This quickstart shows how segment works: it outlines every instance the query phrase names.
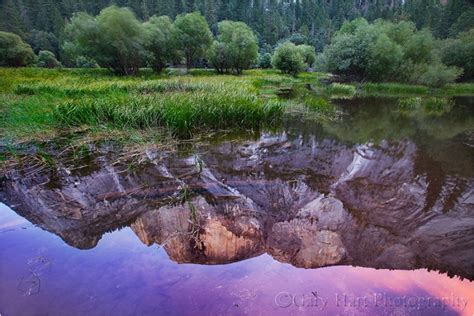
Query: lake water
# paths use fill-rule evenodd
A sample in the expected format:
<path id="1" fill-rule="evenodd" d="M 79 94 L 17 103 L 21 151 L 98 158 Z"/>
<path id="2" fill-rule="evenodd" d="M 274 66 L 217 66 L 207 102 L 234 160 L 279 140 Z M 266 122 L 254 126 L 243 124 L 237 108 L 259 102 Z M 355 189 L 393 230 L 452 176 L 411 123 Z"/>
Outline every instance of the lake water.
<path id="1" fill-rule="evenodd" d="M 474 99 L 456 98 L 434 106 L 422 101 L 408 107 L 397 99 L 365 98 L 335 101 L 340 112 L 339 120 L 320 123 L 303 114 L 289 115 L 282 127 L 273 131 L 219 134 L 195 144 L 185 143 L 176 151 L 165 151 L 158 146 L 127 154 L 119 153 L 111 147 L 90 148 L 78 152 L 57 155 L 54 166 L 47 168 L 34 159 L 26 158 L 8 174 L 2 186 L 2 198 L 10 207 L 0 203 L 0 315 L 7 315 L 235 315 L 386 315 L 472 315 L 474 311 L 474 141 Z M 36 157 L 38 153 L 30 152 L 26 156 Z"/>

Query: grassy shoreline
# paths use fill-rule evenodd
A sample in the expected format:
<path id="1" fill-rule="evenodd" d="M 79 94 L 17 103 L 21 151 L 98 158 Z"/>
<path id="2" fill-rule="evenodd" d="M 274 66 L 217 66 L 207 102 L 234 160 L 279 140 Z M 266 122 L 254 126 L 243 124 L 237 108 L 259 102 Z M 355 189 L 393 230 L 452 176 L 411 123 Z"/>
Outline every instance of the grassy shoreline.
<path id="1" fill-rule="evenodd" d="M 138 138 L 155 140 L 161 135 L 185 138 L 204 132 L 232 129 L 244 129 L 251 130 L 278 125 L 283 115 L 299 108 L 304 108 L 321 118 L 330 117 L 335 111 L 330 99 L 375 96 L 408 97 L 474 95 L 474 83 L 448 85 L 439 89 L 392 83 L 334 84 L 323 84 L 319 81 L 329 75 L 318 73 L 303 73 L 296 77 L 287 76 L 273 70 L 249 70 L 240 76 L 218 75 L 210 70 L 192 70 L 187 74 L 178 69 L 172 69 L 160 76 L 145 69 L 139 76 L 125 77 L 116 76 L 103 69 L 78 69 L 0 68 L 0 144 L 53 139 L 60 134 L 80 131 L 92 139 L 110 138 L 128 139 L 127 135 L 134 135 Z"/>

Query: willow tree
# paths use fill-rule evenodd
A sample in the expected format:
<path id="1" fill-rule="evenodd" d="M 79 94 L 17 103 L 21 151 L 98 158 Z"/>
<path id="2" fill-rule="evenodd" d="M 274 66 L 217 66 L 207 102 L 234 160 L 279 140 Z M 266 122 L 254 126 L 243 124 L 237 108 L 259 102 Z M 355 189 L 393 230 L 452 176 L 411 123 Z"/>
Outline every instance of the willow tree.
<path id="1" fill-rule="evenodd" d="M 77 46 L 82 55 L 92 58 L 101 66 L 109 69 L 118 74 L 126 75 L 138 73 L 139 68 L 143 61 L 145 54 L 144 45 L 146 33 L 142 25 L 136 18 L 132 11 L 127 8 L 119 8 L 115 6 L 111 6 L 101 11 L 97 17 L 93 17 L 83 12 L 74 15 L 70 23 L 66 26 L 65 31 L 67 42 L 72 43 Z"/>
<path id="2" fill-rule="evenodd" d="M 143 25 L 146 32 L 146 37 L 145 46 L 148 55 L 147 59 L 149 64 L 155 72 L 159 73 L 166 67 L 167 63 L 174 61 L 176 55 L 176 45 L 173 36 L 173 32 L 174 28 L 172 20 L 167 16 L 153 17 Z"/>
<path id="3" fill-rule="evenodd" d="M 244 69 L 248 69 L 257 61 L 258 55 L 258 40 L 251 28 L 242 22 L 226 21 L 218 23 L 218 38 L 214 43 L 211 52 L 211 61 L 218 72 L 227 72 L 231 70 L 237 74 L 241 74 Z"/>
<path id="4" fill-rule="evenodd" d="M 194 12 L 183 15 L 178 15 L 174 24 L 174 39 L 176 42 L 177 47 L 183 54 L 186 60 L 186 66 L 189 70 L 193 66 L 197 59 L 205 57 L 212 43 L 213 37 L 206 20 L 199 12 Z"/>

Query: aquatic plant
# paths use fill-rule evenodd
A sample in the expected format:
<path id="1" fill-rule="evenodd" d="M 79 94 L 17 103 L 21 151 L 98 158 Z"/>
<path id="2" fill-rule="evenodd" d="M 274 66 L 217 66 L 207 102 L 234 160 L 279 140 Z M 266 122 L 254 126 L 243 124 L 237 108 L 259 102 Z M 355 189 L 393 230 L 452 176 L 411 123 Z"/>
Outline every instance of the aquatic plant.
<path id="1" fill-rule="evenodd" d="M 332 84 L 326 87 L 326 93 L 327 95 L 336 97 L 337 96 L 351 97 L 355 96 L 356 92 L 356 87 L 352 85 L 337 83 L 332 83 Z"/>
<path id="2" fill-rule="evenodd" d="M 413 85 L 394 83 L 367 83 L 362 85 L 362 94 L 370 96 L 393 96 L 416 95 L 421 95 L 426 94 L 430 91 L 428 87 L 424 86 L 417 85 Z"/>
<path id="3" fill-rule="evenodd" d="M 435 115 L 441 115 L 451 111 L 454 106 L 454 102 L 452 99 L 446 98 L 429 97 L 424 100 L 423 99 L 423 104 L 425 112 Z"/>
<path id="4" fill-rule="evenodd" d="M 410 111 L 414 110 L 420 106 L 421 102 L 421 98 L 419 97 L 412 97 L 408 98 L 401 98 L 399 101 L 399 106 L 400 110 L 405 111 Z"/>

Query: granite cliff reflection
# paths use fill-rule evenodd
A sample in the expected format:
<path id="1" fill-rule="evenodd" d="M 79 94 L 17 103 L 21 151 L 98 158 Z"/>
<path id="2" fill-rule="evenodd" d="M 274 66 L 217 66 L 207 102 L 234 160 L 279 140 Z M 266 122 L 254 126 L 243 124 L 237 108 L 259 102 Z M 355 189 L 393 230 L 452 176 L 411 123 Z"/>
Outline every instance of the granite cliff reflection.
<path id="1" fill-rule="evenodd" d="M 8 173 L 4 185 L 5 200 L 20 214 L 44 229 L 58 235 L 71 246 L 82 249 L 94 248 L 103 234 L 129 225 L 143 243 L 163 245 L 171 258 L 180 263 L 223 264 L 254 257 L 266 252 L 278 261 L 286 262 L 298 267 L 315 268 L 331 265 L 350 265 L 389 269 L 405 269 L 428 268 L 474 280 L 474 180 L 469 177 L 455 176 L 447 172 L 411 141 L 383 142 L 378 144 L 350 145 L 328 140 L 318 140 L 313 136 L 290 137 L 284 133 L 277 136 L 263 136 L 257 141 L 241 141 L 201 146 L 195 155 L 165 154 L 150 148 L 143 155 L 146 161 L 136 169 L 127 169 L 127 159 L 117 160 L 106 154 L 89 157 L 94 169 L 75 169 L 82 161 L 58 162 L 57 169 L 26 176 L 27 167 Z M 183 200 L 183 189 L 192 192 Z"/>

